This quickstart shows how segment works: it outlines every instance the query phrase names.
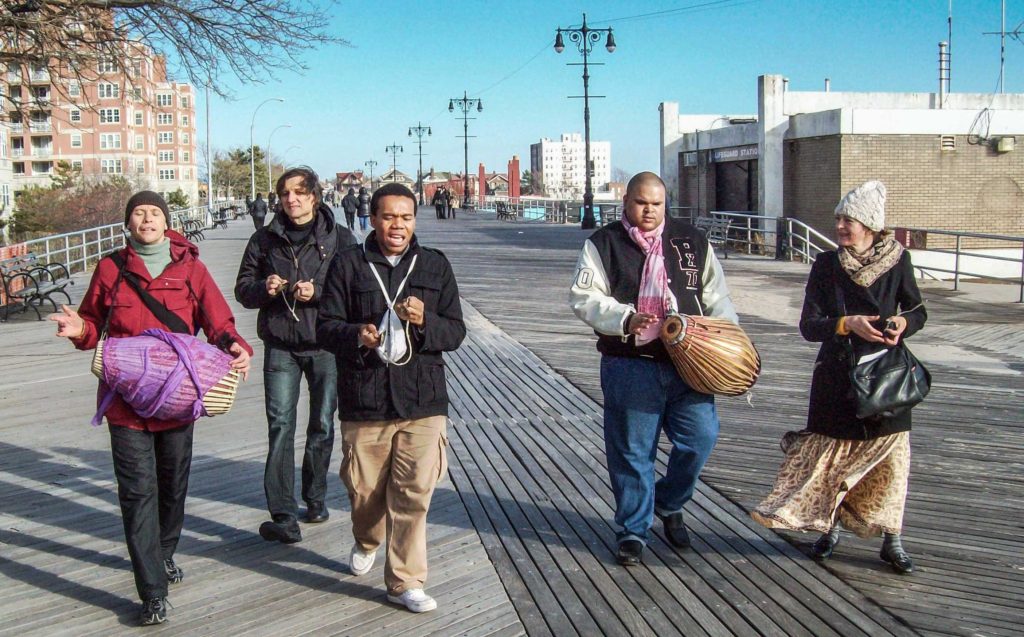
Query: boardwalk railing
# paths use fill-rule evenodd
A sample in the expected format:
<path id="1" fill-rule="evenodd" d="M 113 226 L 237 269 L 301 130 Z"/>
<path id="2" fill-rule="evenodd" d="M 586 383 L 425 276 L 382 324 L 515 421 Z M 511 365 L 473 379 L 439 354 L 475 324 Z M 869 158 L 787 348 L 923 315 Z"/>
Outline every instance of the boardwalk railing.
<path id="1" fill-rule="evenodd" d="M 115 223 L 102 226 L 34 239 L 16 245 L 18 254 L 33 253 L 43 262 L 60 262 L 67 266 L 71 274 L 90 270 L 103 255 L 126 244 L 123 223 Z M 181 230 L 185 220 L 196 220 L 208 227 L 212 225 L 211 213 L 205 205 L 172 212 L 171 217 L 172 229 Z M 215 211 L 233 205 L 245 205 L 236 200 L 214 203 Z"/>
<path id="2" fill-rule="evenodd" d="M 512 198 L 505 196 L 488 195 L 484 197 L 477 210 L 498 212 L 499 209 L 507 211 L 502 219 L 511 220 L 533 221 L 551 223 L 579 223 L 581 218 L 583 202 L 557 199 L 524 197 Z M 617 202 L 594 201 L 595 215 L 598 224 L 603 225 L 619 219 L 621 215 L 621 204 Z"/>

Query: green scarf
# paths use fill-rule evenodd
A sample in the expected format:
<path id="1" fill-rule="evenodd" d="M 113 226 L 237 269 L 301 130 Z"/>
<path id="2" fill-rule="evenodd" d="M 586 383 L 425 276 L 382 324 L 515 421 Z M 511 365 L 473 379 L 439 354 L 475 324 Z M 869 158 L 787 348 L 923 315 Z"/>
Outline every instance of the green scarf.
<path id="1" fill-rule="evenodd" d="M 141 244 L 129 238 L 129 242 L 134 251 L 137 253 L 145 265 L 152 279 L 157 278 L 172 261 L 171 257 L 170 248 L 171 243 L 170 239 L 165 237 L 162 242 L 155 244 Z"/>

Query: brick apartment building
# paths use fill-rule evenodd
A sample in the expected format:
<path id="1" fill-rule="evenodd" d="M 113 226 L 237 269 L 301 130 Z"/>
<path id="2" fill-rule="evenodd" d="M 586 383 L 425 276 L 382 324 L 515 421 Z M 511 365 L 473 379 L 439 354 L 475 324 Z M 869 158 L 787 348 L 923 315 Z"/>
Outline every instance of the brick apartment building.
<path id="1" fill-rule="evenodd" d="M 888 187 L 887 226 L 1024 236 L 1024 112 L 1024 94 L 871 93 L 788 90 L 788 80 L 775 74 L 758 79 L 758 107 L 756 115 L 680 115 L 678 103 L 661 103 L 661 174 L 668 184 L 671 204 L 704 214 L 713 210 L 755 212 L 760 215 L 797 218 L 829 237 L 833 236 L 833 209 L 845 192 L 868 179 L 880 179 Z"/>
<path id="2" fill-rule="evenodd" d="M 195 95 L 191 85 L 169 80 L 163 58 L 136 44 L 128 65 L 130 78 L 117 70 L 113 61 L 101 60 L 87 73 L 80 73 L 80 79 L 53 75 L 44 66 L 12 65 L 0 70 L 0 88 L 7 97 L 0 100 L 7 112 L 0 119 L 0 207 L 9 191 L 16 207 L 17 192 L 31 185 L 48 186 L 58 161 L 66 161 L 87 177 L 121 174 L 140 187 L 167 194 L 180 188 L 194 204 L 198 196 L 196 144 Z M 9 216 L 12 206 L 7 205 L 2 213 Z"/>

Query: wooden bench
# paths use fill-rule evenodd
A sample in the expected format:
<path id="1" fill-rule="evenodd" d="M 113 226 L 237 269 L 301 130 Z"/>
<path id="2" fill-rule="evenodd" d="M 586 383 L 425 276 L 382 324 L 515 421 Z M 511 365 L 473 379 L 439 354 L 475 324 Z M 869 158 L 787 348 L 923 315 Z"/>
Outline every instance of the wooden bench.
<path id="1" fill-rule="evenodd" d="M 63 264 L 55 262 L 45 263 L 34 254 L 29 254 L 0 261 L 0 276 L 2 280 L 4 322 L 8 319 L 12 310 L 19 308 L 22 312 L 31 306 L 39 321 L 43 318 L 39 308 L 45 302 L 50 303 L 54 312 L 59 310 L 55 297 L 62 297 L 70 305 L 71 299 L 65 288 L 73 283 L 68 268 Z"/>
<path id="2" fill-rule="evenodd" d="M 510 206 L 507 202 L 499 201 L 496 205 L 496 210 L 497 220 L 514 221 L 518 219 L 518 214 L 514 207 Z"/>
<path id="3" fill-rule="evenodd" d="M 727 217 L 715 215 L 699 217 L 695 220 L 694 225 L 705 234 L 710 244 L 714 247 L 721 247 L 723 251 L 723 258 L 728 258 L 727 245 L 728 237 L 728 233 L 731 223 L 731 219 Z"/>

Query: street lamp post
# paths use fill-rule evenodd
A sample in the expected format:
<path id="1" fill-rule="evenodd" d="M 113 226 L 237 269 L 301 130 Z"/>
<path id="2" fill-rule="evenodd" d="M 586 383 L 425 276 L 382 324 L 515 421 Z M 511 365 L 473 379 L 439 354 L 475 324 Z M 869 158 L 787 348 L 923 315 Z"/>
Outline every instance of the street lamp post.
<path id="1" fill-rule="evenodd" d="M 255 178 L 254 155 L 254 143 L 253 138 L 255 118 L 260 108 L 271 101 L 284 102 L 284 98 L 274 97 L 263 101 L 255 109 L 252 116 L 250 128 L 250 161 L 251 187 L 250 196 L 253 200 L 255 197 Z"/>
<path id="2" fill-rule="evenodd" d="M 584 101 L 585 149 L 585 176 L 584 213 L 581 220 L 581 229 L 591 229 L 597 226 L 593 208 L 592 170 L 590 156 L 590 140 L 589 81 L 589 56 L 594 44 L 598 42 L 603 34 L 607 35 L 605 48 L 610 53 L 614 52 L 616 45 L 611 28 L 599 29 L 588 28 L 585 12 L 581 28 L 557 28 L 554 48 L 557 53 L 561 53 L 565 47 L 563 37 L 563 32 L 567 35 L 570 41 L 576 44 L 583 57 L 583 65 Z M 576 99 L 582 96 L 569 96 Z M 592 96 L 598 98 L 604 96 Z"/>
<path id="3" fill-rule="evenodd" d="M 468 114 L 473 107 L 476 107 L 477 112 L 482 112 L 482 101 L 478 98 L 468 98 L 468 94 L 465 90 L 463 98 L 451 98 L 448 107 L 449 112 L 454 112 L 456 105 L 460 109 L 464 123 L 464 189 L 462 201 L 462 209 L 466 210 L 466 203 L 469 199 L 468 156 L 468 120 L 473 118 L 469 118 Z"/>
<path id="4" fill-rule="evenodd" d="M 364 161 L 364 165 L 368 167 L 370 172 L 370 189 L 373 190 L 373 168 L 379 163 L 372 159 L 365 162 Z"/>
<path id="5" fill-rule="evenodd" d="M 268 137 L 268 142 L 266 150 L 266 154 L 268 178 L 268 188 L 272 190 L 273 188 L 272 173 L 271 145 L 271 141 L 273 136 L 276 131 L 282 128 L 291 128 L 291 124 L 283 124 L 285 125 L 280 125 L 273 129 Z"/>
<path id="6" fill-rule="evenodd" d="M 397 181 L 396 177 L 397 165 L 397 154 L 405 151 L 403 147 L 395 143 L 391 145 L 386 146 L 385 152 L 392 155 L 392 182 Z"/>
<path id="7" fill-rule="evenodd" d="M 433 135 L 430 126 L 425 127 L 419 122 L 416 127 L 410 127 L 408 133 L 409 137 L 416 135 L 418 143 L 418 155 L 419 159 L 418 180 L 419 205 L 425 205 L 423 186 L 423 174 L 422 159 L 423 155 L 422 146 L 424 134 L 428 136 Z"/>

